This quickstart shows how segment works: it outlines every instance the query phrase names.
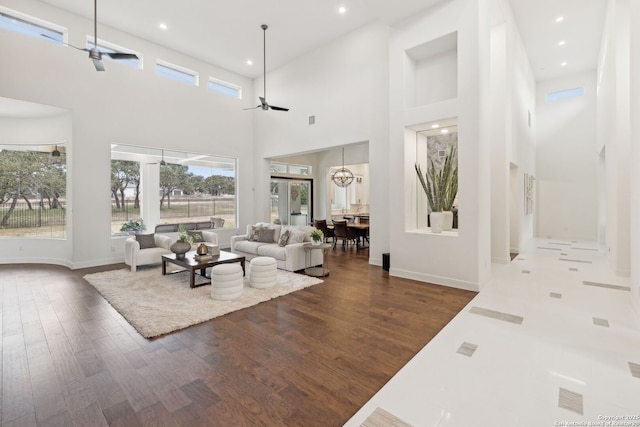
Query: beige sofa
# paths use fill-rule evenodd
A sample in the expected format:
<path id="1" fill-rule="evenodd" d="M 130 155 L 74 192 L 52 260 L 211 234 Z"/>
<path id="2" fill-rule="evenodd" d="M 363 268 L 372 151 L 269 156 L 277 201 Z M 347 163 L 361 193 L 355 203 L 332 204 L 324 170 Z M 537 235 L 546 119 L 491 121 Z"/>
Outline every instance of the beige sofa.
<path id="1" fill-rule="evenodd" d="M 145 238 L 133 236 L 126 239 L 124 251 L 125 264 L 129 265 L 132 272 L 135 272 L 138 266 L 156 264 L 160 264 L 162 255 L 172 253 L 170 247 L 179 237 L 179 232 L 171 232 L 167 233 L 156 233 L 146 236 L 153 236 L 153 246 L 141 248 L 141 244 L 149 243 L 151 242 L 145 242 Z M 201 230 L 196 231 L 202 235 L 203 241 L 218 245 L 218 238 L 217 234 L 211 231 Z M 191 246 L 194 251 L 198 244 L 198 242 Z"/>
<path id="2" fill-rule="evenodd" d="M 311 226 L 283 226 L 275 224 L 263 223 L 247 226 L 246 234 L 231 236 L 231 252 L 245 256 L 247 260 L 260 256 L 268 256 L 276 259 L 278 268 L 283 270 L 292 271 L 303 270 L 306 266 L 305 251 L 303 245 L 306 242 L 311 242 L 310 234 L 315 228 Z M 262 241 L 250 240 L 250 236 L 254 227 L 256 226 L 265 228 L 273 231 L 273 237 L 267 241 Z M 322 265 L 323 255 L 321 250 L 311 250 L 311 255 L 310 266 Z M 288 231 L 290 238 L 286 245 L 280 247 L 280 240 L 283 234 Z"/>

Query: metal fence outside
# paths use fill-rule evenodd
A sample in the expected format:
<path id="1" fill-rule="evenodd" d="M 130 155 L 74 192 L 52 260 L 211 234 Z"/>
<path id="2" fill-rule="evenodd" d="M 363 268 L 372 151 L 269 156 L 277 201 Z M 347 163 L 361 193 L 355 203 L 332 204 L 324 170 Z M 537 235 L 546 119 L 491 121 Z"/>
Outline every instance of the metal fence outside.
<path id="1" fill-rule="evenodd" d="M 179 218 L 200 217 L 223 216 L 235 215 L 236 204 L 235 197 L 228 197 L 200 198 L 172 198 L 170 205 L 165 200 L 160 211 L 160 218 Z M 124 206 L 117 208 L 115 202 L 112 202 L 112 221 L 126 221 L 133 219 L 140 218 L 140 208 L 134 208 L 134 200 L 125 200 Z"/>
<path id="2" fill-rule="evenodd" d="M 31 202 L 31 209 L 26 201 L 17 201 L 14 209 L 4 225 L 0 224 L 3 228 L 10 229 L 46 227 L 66 225 L 66 208 L 61 208 L 51 209 L 41 206 L 39 201 Z M 0 220 L 2 220 L 10 209 L 11 202 L 0 205 Z"/>

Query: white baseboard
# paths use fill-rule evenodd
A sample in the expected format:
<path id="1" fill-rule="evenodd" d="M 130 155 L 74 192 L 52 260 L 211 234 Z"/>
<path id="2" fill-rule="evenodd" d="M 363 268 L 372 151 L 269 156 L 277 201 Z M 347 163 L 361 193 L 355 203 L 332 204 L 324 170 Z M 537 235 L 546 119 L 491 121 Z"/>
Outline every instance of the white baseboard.
<path id="1" fill-rule="evenodd" d="M 72 269 L 72 263 L 68 260 L 55 258 L 45 257 L 39 257 L 35 258 L 31 257 L 29 258 L 12 257 L 8 258 L 3 258 L 2 264 L 47 264 L 63 266 Z"/>
<path id="2" fill-rule="evenodd" d="M 376 258 L 369 258 L 369 264 L 372 265 L 378 266 L 382 266 L 382 259 Z"/>
<path id="3" fill-rule="evenodd" d="M 74 269 L 78 269 L 94 267 L 115 264 L 123 263 L 125 259 L 121 256 L 122 257 L 106 258 L 107 259 L 88 260 L 80 262 L 74 262 L 70 268 Z"/>
<path id="4" fill-rule="evenodd" d="M 391 268 L 389 274 L 393 276 L 415 280 L 423 282 L 431 283 L 471 291 L 479 292 L 481 286 L 477 283 L 450 278 L 420 273 L 410 271 Z"/>

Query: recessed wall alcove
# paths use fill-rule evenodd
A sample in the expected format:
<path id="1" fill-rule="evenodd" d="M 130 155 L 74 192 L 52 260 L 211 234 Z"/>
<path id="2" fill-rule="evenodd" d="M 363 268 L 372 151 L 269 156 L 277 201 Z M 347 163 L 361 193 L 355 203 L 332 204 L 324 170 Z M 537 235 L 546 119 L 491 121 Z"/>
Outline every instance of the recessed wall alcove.
<path id="1" fill-rule="evenodd" d="M 452 117 L 405 128 L 405 146 L 407 150 L 407 157 L 415 163 L 407 166 L 407 173 L 410 177 L 410 181 L 415 182 L 412 192 L 407 194 L 409 201 L 408 206 L 410 214 L 407 223 L 407 230 L 414 232 L 426 232 L 431 233 L 430 225 L 428 221 L 430 210 L 428 200 L 420 181 L 416 174 L 415 165 L 419 165 L 423 174 L 434 168 L 438 171 L 443 169 L 447 156 L 452 155 L 453 166 L 458 169 L 458 134 L 457 117 Z M 455 215 L 454 228 L 449 231 L 444 231 L 442 235 L 458 236 L 458 223 L 457 212 L 459 203 L 456 190 L 456 195 L 453 205 Z M 456 175 L 456 188 L 457 186 L 457 173 Z"/>
<path id="2" fill-rule="evenodd" d="M 409 49 L 405 50 L 405 107 L 410 108 L 422 106 L 438 102 L 457 98 L 458 89 L 457 78 L 458 72 L 457 31 L 443 36 Z"/>

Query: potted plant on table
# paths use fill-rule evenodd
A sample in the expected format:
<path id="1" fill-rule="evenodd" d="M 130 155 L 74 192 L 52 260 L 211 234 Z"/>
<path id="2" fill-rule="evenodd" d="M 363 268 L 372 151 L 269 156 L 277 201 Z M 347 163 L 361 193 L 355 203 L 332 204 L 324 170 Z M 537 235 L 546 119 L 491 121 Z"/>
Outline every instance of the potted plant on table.
<path id="1" fill-rule="evenodd" d="M 200 234 L 190 234 L 185 227 L 183 223 L 178 226 L 179 237 L 177 241 L 173 243 L 170 247 L 171 251 L 175 253 L 176 257 L 180 258 L 184 257 L 185 253 L 191 250 L 192 245 L 196 240 L 200 238 Z"/>
<path id="2" fill-rule="evenodd" d="M 312 244 L 315 245 L 320 245 L 323 241 L 324 236 L 322 230 L 318 229 L 314 229 L 310 234 L 310 235 L 312 239 Z"/>
<path id="3" fill-rule="evenodd" d="M 438 233 L 445 229 L 450 230 L 453 219 L 452 207 L 458 192 L 458 168 L 456 164 L 454 167 L 454 160 L 456 153 L 455 147 L 452 147 L 449 153 L 445 158 L 442 168 L 438 169 L 436 168 L 432 159 L 429 159 L 429 164 L 426 175 L 422 173 L 420 165 L 416 162 L 415 169 L 428 201 L 431 211 L 430 218 L 431 232 Z M 446 226 L 443 226 L 445 219 L 443 218 L 446 214 Z"/>
<path id="4" fill-rule="evenodd" d="M 136 234 L 146 229 L 146 227 L 143 223 L 143 219 L 132 219 L 122 224 L 120 231 L 125 232 L 129 234 Z"/>

